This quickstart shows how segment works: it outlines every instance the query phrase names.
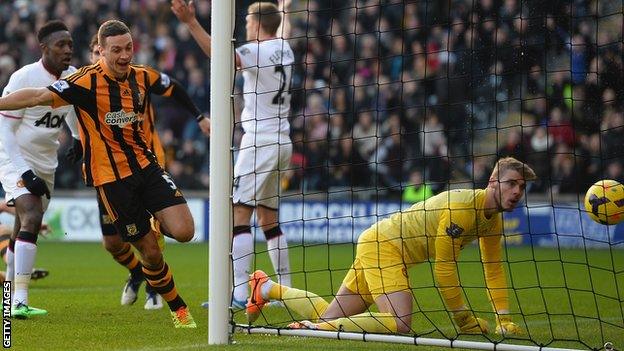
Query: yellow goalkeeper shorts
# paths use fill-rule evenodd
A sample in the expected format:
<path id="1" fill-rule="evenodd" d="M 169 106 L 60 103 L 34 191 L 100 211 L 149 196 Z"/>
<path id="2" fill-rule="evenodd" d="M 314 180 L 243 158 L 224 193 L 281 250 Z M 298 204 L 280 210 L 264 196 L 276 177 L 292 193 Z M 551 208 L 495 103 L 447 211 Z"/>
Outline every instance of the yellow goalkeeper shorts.
<path id="1" fill-rule="evenodd" d="M 407 268 L 402 255 L 398 248 L 393 244 L 386 240 L 379 241 L 376 230 L 377 229 L 371 228 L 363 232 L 358 240 L 356 256 L 352 265 L 343 281 L 343 286 L 354 292 L 360 294 L 367 303 L 371 304 L 381 295 L 410 289 Z"/>

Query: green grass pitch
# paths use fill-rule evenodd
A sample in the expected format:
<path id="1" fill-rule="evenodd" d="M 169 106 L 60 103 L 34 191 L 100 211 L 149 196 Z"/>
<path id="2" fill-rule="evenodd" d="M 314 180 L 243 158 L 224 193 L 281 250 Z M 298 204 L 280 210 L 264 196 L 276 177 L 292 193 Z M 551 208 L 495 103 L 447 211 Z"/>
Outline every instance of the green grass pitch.
<path id="1" fill-rule="evenodd" d="M 30 320 L 12 320 L 12 348 L 19 350 L 196 350 L 207 348 L 207 312 L 198 305 L 207 298 L 208 283 L 207 244 L 168 244 L 164 255 L 173 271 L 178 290 L 189 305 L 199 327 L 195 330 L 175 330 L 166 309 L 158 311 L 146 311 L 142 309 L 144 294 L 142 290 L 136 305 L 129 307 L 120 306 L 119 301 L 126 274 L 97 243 L 42 242 L 40 242 L 36 266 L 48 268 L 51 272 L 49 277 L 31 284 L 30 302 L 34 306 L 48 309 L 50 315 Z M 507 250 L 507 267 L 516 290 L 510 294 L 514 313 L 522 311 L 524 316 L 514 316 L 529 332 L 530 338 L 541 344 L 558 347 L 601 348 L 603 341 L 611 341 L 620 350 L 624 345 L 624 255 L 622 251 L 567 249 L 537 249 L 513 247 Z M 338 288 L 355 252 L 352 245 L 311 245 L 292 248 L 290 252 L 294 286 L 311 290 L 329 299 Z M 409 270 L 417 306 L 412 327 L 423 337 L 456 336 L 448 316 L 442 311 L 443 305 L 433 283 L 430 265 L 424 264 Z M 248 350 L 269 349 L 292 350 L 415 349 L 408 345 L 384 345 L 356 342 L 240 334 L 236 333 L 231 349 Z M 462 257 L 460 272 L 468 300 L 476 311 L 493 325 L 493 316 L 483 286 L 483 275 L 476 248 L 467 248 Z M 265 316 L 257 323 L 283 326 L 293 319 L 287 311 L 279 308 L 267 308 Z M 254 266 L 271 272 L 268 255 L 260 252 Z M 464 337 L 460 339 L 479 341 L 502 340 L 494 335 L 483 337 Z M 244 315 L 236 312 L 235 321 L 244 323 Z M 580 339 L 584 344 L 563 341 L 553 342 L 557 340 Z M 505 340 L 522 344 L 532 344 L 526 340 Z M 419 350 L 441 350 L 437 348 L 418 347 Z M 264 251 L 261 244 L 257 251 Z"/>

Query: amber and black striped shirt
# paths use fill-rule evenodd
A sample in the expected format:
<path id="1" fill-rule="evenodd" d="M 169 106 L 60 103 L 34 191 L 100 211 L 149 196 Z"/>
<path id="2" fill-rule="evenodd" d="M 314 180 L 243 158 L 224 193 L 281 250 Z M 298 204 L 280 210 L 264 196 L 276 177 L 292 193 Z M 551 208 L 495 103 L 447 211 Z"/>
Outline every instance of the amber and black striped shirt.
<path id="1" fill-rule="evenodd" d="M 149 94 L 146 100 L 147 107 L 146 110 L 146 114 L 143 120 L 142 126 L 147 144 L 151 151 L 155 154 L 157 161 L 164 170 L 165 166 L 165 152 L 163 147 L 158 133 L 155 126 L 155 113 L 154 108 L 151 102 Z"/>
<path id="2" fill-rule="evenodd" d="M 149 99 L 150 93 L 167 96 L 171 94 L 172 86 L 170 77 L 147 66 L 133 65 L 124 79 L 116 79 L 102 58 L 96 64 L 83 67 L 73 74 L 53 84 L 47 88 L 54 93 L 53 107 L 72 104 L 76 107 L 80 129 L 81 139 L 84 151 L 84 180 L 87 185 L 97 186 L 125 178 L 156 161 L 152 146 L 147 140 L 146 133 L 155 136 L 153 128 L 153 113 Z M 150 119 L 150 125 L 141 125 Z"/>

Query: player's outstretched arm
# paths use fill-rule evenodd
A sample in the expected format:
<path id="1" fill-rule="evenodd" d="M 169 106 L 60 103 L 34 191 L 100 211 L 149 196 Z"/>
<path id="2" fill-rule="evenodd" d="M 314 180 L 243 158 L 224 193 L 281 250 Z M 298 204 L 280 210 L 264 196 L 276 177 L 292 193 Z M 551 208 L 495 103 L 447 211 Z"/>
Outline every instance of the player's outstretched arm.
<path id="1" fill-rule="evenodd" d="M 5 96 L 0 98 L 0 111 L 4 111 L 17 110 L 25 108 L 43 105 L 48 106 L 52 105 L 53 101 L 53 93 L 45 87 L 41 88 L 25 88 L 17 90 Z"/>
<path id="2" fill-rule="evenodd" d="M 462 211 L 455 211 L 453 214 L 453 221 L 451 221 L 450 210 L 446 210 L 440 217 L 440 221 L 435 241 L 435 259 L 434 276 L 439 290 L 447 307 L 453 314 L 453 318 L 461 333 L 468 334 L 476 334 L 487 333 L 489 329 L 487 321 L 475 316 L 472 311 L 468 310 L 463 301 L 457 269 L 457 262 L 461 248 L 461 234 L 471 226 L 470 213 Z"/>
<path id="3" fill-rule="evenodd" d="M 278 8 L 281 13 L 282 17 L 282 21 L 277 31 L 277 36 L 286 39 L 290 38 L 291 30 L 291 25 L 289 17 L 290 17 L 289 11 L 292 0 L 278 0 Z"/>
<path id="4" fill-rule="evenodd" d="M 196 18 L 194 3 L 192 0 L 187 4 L 185 0 L 171 0 L 171 9 L 177 18 L 189 28 L 191 34 L 202 50 L 208 57 L 211 57 L 211 37 L 204 29 Z"/>
<path id="5" fill-rule="evenodd" d="M 509 316 L 509 302 L 506 277 L 502 261 L 502 239 L 501 235 L 493 235 L 484 236 L 479 238 L 480 251 L 484 269 L 486 285 L 489 299 L 496 314 L 496 333 L 502 335 L 520 335 L 524 334 L 523 329 L 512 321 L 511 316 Z"/>
<path id="6" fill-rule="evenodd" d="M 187 25 L 191 34 L 204 53 L 209 57 L 211 57 L 211 36 L 206 32 L 197 19 L 195 13 L 195 9 L 193 0 L 189 0 L 188 5 L 185 0 L 171 0 L 171 10 L 181 22 Z M 241 65 L 239 56 L 236 53 L 235 60 L 236 67 L 240 67 Z M 204 131 L 203 127 L 201 131 Z"/>
<path id="7" fill-rule="evenodd" d="M 461 333 L 468 334 L 478 334 L 487 333 L 489 329 L 487 321 L 477 317 L 466 307 L 461 296 L 461 289 L 459 286 L 459 281 L 456 262 L 460 248 L 459 240 L 454 240 L 445 234 L 439 234 L 435 241 L 436 255 L 434 274 L 438 288 L 448 308 L 453 314 L 453 318 Z"/>

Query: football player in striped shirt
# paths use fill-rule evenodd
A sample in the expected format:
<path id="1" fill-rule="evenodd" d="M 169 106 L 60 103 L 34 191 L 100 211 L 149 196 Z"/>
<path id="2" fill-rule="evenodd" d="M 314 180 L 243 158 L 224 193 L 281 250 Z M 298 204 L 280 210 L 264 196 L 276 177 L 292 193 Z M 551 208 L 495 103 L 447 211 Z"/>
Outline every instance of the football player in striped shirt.
<path id="1" fill-rule="evenodd" d="M 40 105 L 58 107 L 73 104 L 76 109 L 81 142 L 84 152 L 83 177 L 87 185 L 94 186 L 116 229 L 125 241 L 129 242 L 141 253 L 142 269 L 147 283 L 159 293 L 168 304 L 175 328 L 197 328 L 186 303 L 178 293 L 171 271 L 165 261 L 150 222 L 152 215 L 158 220 L 161 232 L 181 242 L 191 241 L 195 233 L 193 217 L 183 195 L 171 178 L 158 163 L 154 154 L 147 144 L 141 123 L 145 117 L 147 96 L 152 93 L 172 97 L 182 106 L 193 111 L 200 123 L 210 123 L 197 109 L 181 84 L 165 74 L 146 66 L 132 64 L 133 42 L 129 28 L 122 21 L 110 20 L 101 25 L 98 32 L 99 51 L 102 57 L 96 64 L 81 68 L 75 73 L 44 88 L 21 89 L 0 99 L 0 109 L 11 110 Z"/>

